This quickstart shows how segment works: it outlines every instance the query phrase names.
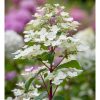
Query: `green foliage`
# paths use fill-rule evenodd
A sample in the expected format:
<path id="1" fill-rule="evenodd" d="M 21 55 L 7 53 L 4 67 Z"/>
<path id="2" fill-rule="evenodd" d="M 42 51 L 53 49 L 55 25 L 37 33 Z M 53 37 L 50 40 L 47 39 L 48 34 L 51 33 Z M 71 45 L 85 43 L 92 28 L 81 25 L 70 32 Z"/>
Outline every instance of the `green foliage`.
<path id="1" fill-rule="evenodd" d="M 60 96 L 56 96 L 52 99 L 55 100 L 65 100 L 64 97 L 59 95 Z"/>
<path id="2" fill-rule="evenodd" d="M 54 52 L 50 52 L 49 54 L 48 52 L 48 61 L 51 65 L 54 59 Z"/>
<path id="3" fill-rule="evenodd" d="M 66 63 L 62 64 L 61 65 L 57 67 L 57 69 L 64 68 L 74 68 L 81 69 L 81 67 L 77 60 L 73 60 Z"/>
<path id="4" fill-rule="evenodd" d="M 39 56 L 38 55 L 38 60 L 43 61 L 47 61 L 51 64 L 53 62 L 54 58 L 54 52 L 46 52 L 44 53 Z"/>

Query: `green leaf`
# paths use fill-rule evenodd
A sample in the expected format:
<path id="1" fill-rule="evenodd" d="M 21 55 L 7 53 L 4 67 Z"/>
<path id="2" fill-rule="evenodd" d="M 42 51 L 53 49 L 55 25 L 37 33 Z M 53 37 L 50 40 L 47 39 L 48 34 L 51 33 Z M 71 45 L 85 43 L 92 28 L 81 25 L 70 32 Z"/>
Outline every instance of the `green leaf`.
<path id="1" fill-rule="evenodd" d="M 48 61 L 51 65 L 54 59 L 54 52 L 50 52 L 48 55 Z"/>
<path id="2" fill-rule="evenodd" d="M 65 100 L 64 97 L 60 96 L 55 96 L 53 100 Z"/>
<path id="3" fill-rule="evenodd" d="M 47 97 L 47 92 L 46 91 L 42 93 L 37 97 L 36 96 L 34 100 L 41 100 Z"/>
<path id="4" fill-rule="evenodd" d="M 42 60 L 43 61 L 49 60 L 48 59 L 48 53 L 46 52 L 42 54 L 38 57 Z"/>
<path id="5" fill-rule="evenodd" d="M 60 65 L 60 67 L 59 65 L 57 69 L 64 68 L 73 68 L 82 69 L 82 68 L 78 62 L 77 60 L 73 60 L 71 61 L 70 61 L 66 63 Z"/>
<path id="6" fill-rule="evenodd" d="M 33 77 L 32 77 L 26 81 L 25 86 L 25 92 L 28 92 L 29 88 L 31 84 L 35 78 L 37 76 L 42 72 L 46 70 L 47 69 L 42 69 Z"/>
<path id="7" fill-rule="evenodd" d="M 51 64 L 53 62 L 54 58 L 54 52 L 46 52 L 44 53 L 39 56 L 38 57 L 39 60 L 45 61 L 49 60 L 47 61 Z"/>

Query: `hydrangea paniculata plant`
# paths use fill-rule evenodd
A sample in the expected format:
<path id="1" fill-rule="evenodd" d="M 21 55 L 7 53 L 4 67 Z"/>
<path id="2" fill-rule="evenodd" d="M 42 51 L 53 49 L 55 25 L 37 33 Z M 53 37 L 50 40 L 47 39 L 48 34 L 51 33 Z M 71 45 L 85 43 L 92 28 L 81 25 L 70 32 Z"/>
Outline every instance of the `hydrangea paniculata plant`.
<path id="1" fill-rule="evenodd" d="M 13 91 L 15 96 L 16 96 L 14 100 L 54 100 L 54 96 L 58 86 L 62 83 L 63 83 L 64 80 L 67 81 L 71 78 L 75 77 L 81 73 L 83 71 L 82 70 L 79 64 L 76 59 L 77 57 L 78 52 L 80 52 L 80 41 L 70 35 L 69 31 L 76 31 L 79 24 L 76 20 L 75 22 L 72 17 L 70 17 L 69 13 L 66 12 L 64 6 L 60 6 L 59 4 L 50 5 L 46 3 L 44 7 L 38 7 L 37 10 L 37 14 L 36 12 L 34 16 L 34 20 L 31 20 L 26 26 L 24 33 L 24 40 L 26 44 L 23 48 L 19 50 L 14 53 L 15 54 L 15 58 L 13 59 L 28 59 L 28 60 L 32 59 L 37 60 L 41 63 L 40 66 L 34 68 L 34 66 L 24 70 L 26 71 L 21 74 L 25 77 L 26 81 L 22 83 L 16 84 L 21 88 L 17 89 L 14 89 Z M 41 87 L 46 87 L 43 89 L 47 90 L 43 92 L 41 88 Z"/>

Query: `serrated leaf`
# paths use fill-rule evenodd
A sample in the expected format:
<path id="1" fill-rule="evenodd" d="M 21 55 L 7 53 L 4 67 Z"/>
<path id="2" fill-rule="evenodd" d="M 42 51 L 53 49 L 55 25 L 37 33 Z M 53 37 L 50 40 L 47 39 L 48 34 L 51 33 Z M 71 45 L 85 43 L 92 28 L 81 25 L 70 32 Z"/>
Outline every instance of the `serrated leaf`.
<path id="1" fill-rule="evenodd" d="M 57 69 L 64 68 L 73 68 L 82 69 L 82 68 L 78 62 L 77 60 L 73 60 L 71 61 L 70 61 L 66 63 L 60 65 L 60 67 L 59 65 Z"/>
<path id="2" fill-rule="evenodd" d="M 47 92 L 46 91 L 42 93 L 37 97 L 36 96 L 34 100 L 41 100 L 47 97 Z"/>
<path id="3" fill-rule="evenodd" d="M 28 92 L 30 86 L 33 81 L 36 77 L 37 76 L 42 72 L 46 70 L 47 69 L 41 69 L 35 76 L 30 78 L 30 79 L 26 81 L 25 86 L 25 92 Z"/>

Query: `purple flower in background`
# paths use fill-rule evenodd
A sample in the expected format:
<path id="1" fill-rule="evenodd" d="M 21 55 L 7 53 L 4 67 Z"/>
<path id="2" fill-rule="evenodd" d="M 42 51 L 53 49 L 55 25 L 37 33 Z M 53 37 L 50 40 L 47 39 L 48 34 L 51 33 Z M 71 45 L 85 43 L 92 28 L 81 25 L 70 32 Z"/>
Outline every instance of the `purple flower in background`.
<path id="1" fill-rule="evenodd" d="M 9 14 L 4 18 L 7 20 L 15 20 L 20 21 L 25 24 L 28 22 L 29 22 L 29 19 L 30 21 L 32 17 L 31 13 L 26 10 L 22 9 L 18 10 L 13 10 L 9 12 Z"/>
<path id="2" fill-rule="evenodd" d="M 17 74 L 15 71 L 10 71 L 12 72 L 7 72 L 5 75 L 5 79 L 10 81 L 11 80 L 15 78 Z"/>
<path id="3" fill-rule="evenodd" d="M 32 18 L 32 13 L 33 15 L 36 11 L 37 4 L 40 2 L 41 4 L 44 3 L 45 0 L 13 0 L 13 3 L 17 4 L 17 9 L 16 7 L 12 7 L 6 15 L 5 20 L 5 30 L 13 30 L 18 33 L 24 32 L 23 31 L 23 30 L 25 26 Z"/>
<path id="4" fill-rule="evenodd" d="M 21 22 L 14 20 L 7 20 L 5 24 L 5 30 L 14 30 L 16 32 L 21 33 L 22 32 L 24 28 L 24 24 Z"/>
<path id="5" fill-rule="evenodd" d="M 70 14 L 74 19 L 75 20 L 80 21 L 84 20 L 87 16 L 86 12 L 84 10 L 77 8 L 73 8 L 72 10 L 71 8 Z"/>
<path id="6" fill-rule="evenodd" d="M 33 14 L 36 12 L 36 6 L 37 6 L 35 1 L 33 0 L 23 0 L 19 3 L 19 7 L 25 9 L 29 11 Z"/>
<path id="7" fill-rule="evenodd" d="M 25 24 L 28 22 L 30 22 L 28 21 L 32 19 L 32 17 L 31 13 L 26 10 L 22 9 L 20 9 L 16 14 L 16 20 L 20 21 Z"/>

